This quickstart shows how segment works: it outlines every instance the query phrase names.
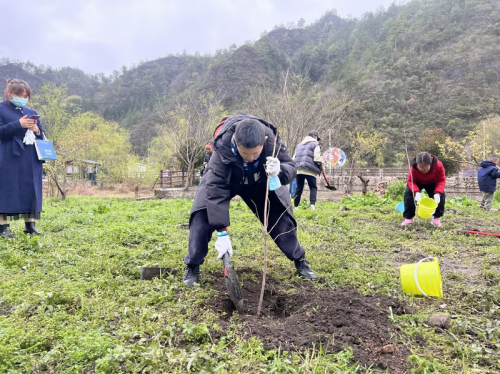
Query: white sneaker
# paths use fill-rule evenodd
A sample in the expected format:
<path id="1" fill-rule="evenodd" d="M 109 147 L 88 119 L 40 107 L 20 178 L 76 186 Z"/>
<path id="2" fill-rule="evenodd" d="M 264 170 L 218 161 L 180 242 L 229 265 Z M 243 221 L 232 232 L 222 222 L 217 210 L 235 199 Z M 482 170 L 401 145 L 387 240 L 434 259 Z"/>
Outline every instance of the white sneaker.
<path id="1" fill-rule="evenodd" d="M 298 207 L 294 206 L 293 210 L 294 208 L 294 210 L 298 210 Z"/>
<path id="2" fill-rule="evenodd" d="M 312 210 L 315 210 L 315 205 L 311 204 L 310 207 Z"/>

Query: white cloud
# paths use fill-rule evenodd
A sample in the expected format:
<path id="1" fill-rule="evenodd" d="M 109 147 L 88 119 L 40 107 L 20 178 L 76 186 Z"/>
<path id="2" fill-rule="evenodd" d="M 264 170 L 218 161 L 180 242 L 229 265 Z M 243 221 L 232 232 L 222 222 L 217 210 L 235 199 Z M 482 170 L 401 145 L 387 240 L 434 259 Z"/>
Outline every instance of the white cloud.
<path id="1" fill-rule="evenodd" d="M 257 39 L 264 30 L 270 31 L 275 25 L 297 21 L 303 17 L 309 25 L 329 10 L 336 9 L 341 16 L 353 15 L 358 17 L 366 11 L 373 10 L 382 5 L 388 6 L 392 0 L 252 0 L 70 0 L 25 0 L 21 5 L 12 3 L 3 6 L 2 14 L 23 14 L 22 19 L 34 20 L 29 27 L 19 27 L 19 17 L 5 17 L 3 30 L 16 29 L 16 37 L 3 38 L 0 47 L 0 56 L 48 65 L 55 67 L 64 66 L 79 67 L 88 72 L 107 72 L 144 60 L 151 60 L 171 53 L 194 52 L 211 53 L 219 49 Z M 19 48 L 19 38 L 29 44 L 28 48 Z"/>

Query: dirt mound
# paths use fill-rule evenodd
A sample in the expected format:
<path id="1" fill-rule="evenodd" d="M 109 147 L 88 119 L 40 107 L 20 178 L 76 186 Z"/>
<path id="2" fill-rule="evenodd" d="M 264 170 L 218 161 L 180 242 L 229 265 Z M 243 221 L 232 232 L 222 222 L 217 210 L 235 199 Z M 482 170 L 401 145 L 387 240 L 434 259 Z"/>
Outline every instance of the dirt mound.
<path id="1" fill-rule="evenodd" d="M 293 288 L 289 286 L 285 287 L 271 277 L 267 277 L 263 308 L 263 316 L 259 318 L 256 314 L 260 293 L 261 274 L 249 269 L 242 269 L 238 271 L 247 313 L 239 319 L 244 325 L 242 333 L 245 337 L 258 337 L 263 343 L 266 349 L 278 349 L 292 351 L 299 351 L 321 345 L 324 351 L 337 352 L 343 349 L 346 345 L 352 347 L 355 357 L 360 363 L 385 370 L 388 367 L 391 373 L 401 373 L 405 372 L 409 351 L 402 343 L 397 341 L 399 328 L 393 325 L 390 320 L 390 306 L 394 314 L 402 314 L 412 312 L 410 308 L 393 298 L 377 295 L 362 295 L 357 290 L 350 288 L 315 290 L 311 282 L 296 283 Z M 210 274 L 219 281 L 213 282 L 213 287 L 220 291 L 219 295 L 207 302 L 207 306 L 221 314 L 221 319 L 227 319 L 236 311 L 227 294 L 222 272 Z"/>

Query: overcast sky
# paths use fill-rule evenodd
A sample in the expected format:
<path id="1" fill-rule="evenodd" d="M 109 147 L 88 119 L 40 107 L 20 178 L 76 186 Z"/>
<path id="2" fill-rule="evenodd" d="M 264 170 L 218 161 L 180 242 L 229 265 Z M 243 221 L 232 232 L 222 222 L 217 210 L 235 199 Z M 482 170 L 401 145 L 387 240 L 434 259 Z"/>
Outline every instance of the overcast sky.
<path id="1" fill-rule="evenodd" d="M 321 17 L 326 11 L 336 9 L 341 18 L 350 15 L 357 17 L 368 11 L 373 11 L 382 6 L 387 7 L 395 0 L 154 0 L 28 0 L 18 1 L 0 0 L 2 37 L 0 41 L 0 56 L 23 61 L 29 60 L 38 65 L 42 64 L 54 67 L 68 66 L 80 68 L 89 73 L 103 72 L 108 74 L 116 69 L 146 60 L 152 60 L 173 53 L 212 53 L 221 48 L 228 48 L 232 43 L 240 45 L 246 41 L 258 39 L 263 31 L 271 31 L 275 25 L 297 21 L 303 17 L 308 25 Z"/>

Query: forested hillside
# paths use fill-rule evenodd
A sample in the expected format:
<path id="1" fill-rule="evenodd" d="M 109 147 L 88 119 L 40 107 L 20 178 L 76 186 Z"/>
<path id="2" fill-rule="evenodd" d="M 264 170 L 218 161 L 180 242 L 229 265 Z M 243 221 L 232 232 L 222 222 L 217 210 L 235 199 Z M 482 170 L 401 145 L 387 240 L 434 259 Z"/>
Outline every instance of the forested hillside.
<path id="1" fill-rule="evenodd" d="M 454 138 L 462 137 L 482 119 L 500 112 L 500 7 L 497 0 L 415 0 L 402 5 L 392 5 L 388 9 L 366 14 L 360 19 L 342 19 L 330 10 L 318 21 L 308 25 L 302 20 L 295 25 L 279 26 L 256 41 L 238 47 L 232 46 L 208 56 L 182 54 L 169 56 L 116 71 L 110 76 L 86 74 L 78 69 L 68 68 L 55 69 L 0 59 L 0 78 L 16 76 L 25 79 L 36 89 L 46 82 L 66 84 L 70 95 L 79 95 L 82 109 L 97 112 L 107 119 L 116 121 L 130 132 L 133 147 L 138 154 L 145 155 L 153 139 L 158 136 L 158 123 L 162 122 L 156 107 L 174 108 L 180 94 L 203 95 L 213 93 L 227 113 L 251 110 L 260 90 L 273 90 L 278 96 L 284 92 L 284 77 L 288 77 L 286 89 L 294 90 L 291 82 L 301 82 L 294 95 L 302 97 L 313 91 L 312 101 L 321 93 L 331 92 L 339 99 L 332 111 L 341 119 L 340 137 L 356 131 L 375 132 L 388 139 L 382 162 L 386 165 L 396 164 L 404 150 L 405 136 L 410 149 L 416 145 L 423 130 L 437 128 Z M 313 116 L 306 121 L 313 128 L 322 128 L 323 117 Z"/>

